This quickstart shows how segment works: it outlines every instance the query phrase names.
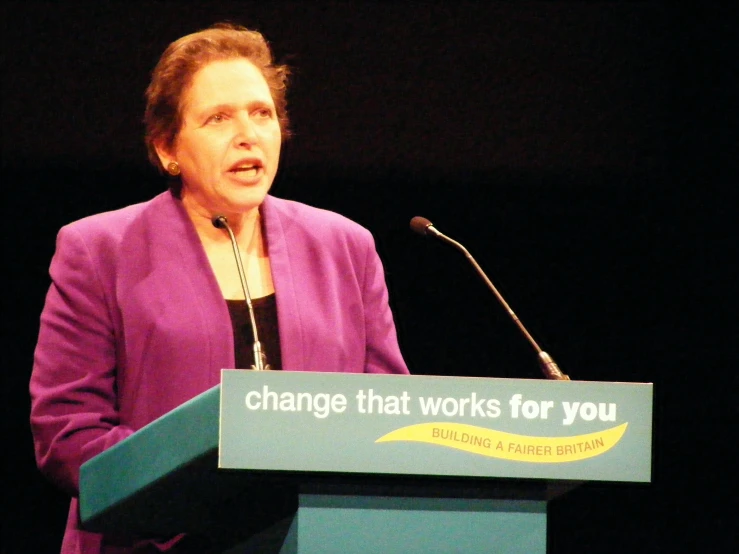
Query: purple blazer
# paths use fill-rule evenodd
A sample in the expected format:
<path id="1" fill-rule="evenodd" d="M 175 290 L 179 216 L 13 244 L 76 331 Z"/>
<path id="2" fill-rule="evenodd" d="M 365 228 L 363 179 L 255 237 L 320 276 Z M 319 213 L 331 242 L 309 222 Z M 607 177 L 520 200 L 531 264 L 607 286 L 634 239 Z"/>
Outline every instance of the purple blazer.
<path id="1" fill-rule="evenodd" d="M 180 201 L 167 191 L 147 202 L 82 219 L 60 229 L 50 271 L 52 282 L 42 314 L 31 382 L 31 420 L 37 462 L 41 471 L 73 496 L 62 554 L 133 553 L 133 548 L 107 545 L 104 536 L 79 530 L 77 504 L 79 469 L 82 463 L 179 405 L 220 382 L 220 369 L 235 367 L 232 329 L 228 309 L 198 236 Z M 269 196 L 261 205 L 276 295 L 283 370 L 292 371 L 408 373 L 398 345 L 382 267 L 370 232 L 338 214 Z"/>

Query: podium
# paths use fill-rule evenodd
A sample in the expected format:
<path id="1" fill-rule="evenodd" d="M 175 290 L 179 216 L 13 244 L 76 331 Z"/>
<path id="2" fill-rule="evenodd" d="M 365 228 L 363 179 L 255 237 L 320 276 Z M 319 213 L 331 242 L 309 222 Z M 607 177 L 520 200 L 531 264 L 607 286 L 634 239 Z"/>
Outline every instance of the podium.
<path id="1" fill-rule="evenodd" d="M 80 511 L 83 528 L 120 537 L 168 538 L 184 532 L 199 552 L 244 553 L 414 553 L 449 552 L 546 553 L 546 502 L 586 481 L 649 482 L 651 478 L 652 384 L 386 375 L 223 370 L 221 384 L 196 397 L 81 466 Z"/>

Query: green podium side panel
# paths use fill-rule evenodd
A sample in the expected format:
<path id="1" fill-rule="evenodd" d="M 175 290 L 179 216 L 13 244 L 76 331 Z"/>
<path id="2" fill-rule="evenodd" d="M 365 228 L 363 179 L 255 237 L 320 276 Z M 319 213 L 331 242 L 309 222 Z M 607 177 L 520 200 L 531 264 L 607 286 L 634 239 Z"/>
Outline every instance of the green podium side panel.
<path id="1" fill-rule="evenodd" d="M 189 506 L 193 497 L 216 496 L 220 480 L 212 470 L 216 463 L 219 428 L 218 419 L 220 400 L 220 386 L 216 386 L 180 406 L 82 465 L 80 472 L 80 520 L 91 530 L 114 530 L 121 534 L 164 536 L 181 532 L 183 519 L 196 520 L 201 519 Z"/>

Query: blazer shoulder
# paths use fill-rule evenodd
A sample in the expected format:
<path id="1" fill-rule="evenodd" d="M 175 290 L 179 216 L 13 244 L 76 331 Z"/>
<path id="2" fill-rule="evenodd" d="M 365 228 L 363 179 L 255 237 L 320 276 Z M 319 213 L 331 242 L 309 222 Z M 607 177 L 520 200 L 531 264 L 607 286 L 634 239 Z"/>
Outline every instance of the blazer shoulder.
<path id="1" fill-rule="evenodd" d="M 132 224 L 149 211 L 154 210 L 160 210 L 171 201 L 167 197 L 171 195 L 167 192 L 159 195 L 150 200 L 138 203 L 114 210 L 88 216 L 65 225 L 59 231 L 59 236 L 76 235 L 86 242 L 95 242 L 99 240 L 104 242 L 120 240 L 126 233 Z"/>
<path id="2" fill-rule="evenodd" d="M 271 215 L 275 215 L 279 218 L 286 229 L 292 228 L 317 238 L 341 237 L 373 241 L 369 230 L 358 223 L 338 213 L 325 209 L 314 207 L 300 202 L 276 198 L 270 196 L 267 205 Z"/>

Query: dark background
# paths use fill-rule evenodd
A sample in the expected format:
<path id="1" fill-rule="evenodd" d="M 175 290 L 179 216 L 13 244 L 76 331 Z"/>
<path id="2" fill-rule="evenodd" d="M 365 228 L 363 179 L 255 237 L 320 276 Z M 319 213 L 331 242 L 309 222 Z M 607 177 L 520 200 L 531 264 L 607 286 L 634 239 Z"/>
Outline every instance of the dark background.
<path id="1" fill-rule="evenodd" d="M 443 244 L 415 236 L 407 229 L 411 216 L 422 215 L 467 246 L 541 345 L 574 380 L 654 382 L 655 386 L 655 448 L 652 484 L 587 484 L 549 505 L 549 553 L 728 552 L 736 548 L 736 511 L 731 509 L 737 444 L 736 373 L 739 360 L 736 290 L 737 78 L 737 11 L 721 4 L 675 8 L 671 2 L 504 2 L 491 4 L 440 2 L 225 2 L 15 3 L 2 7 L 2 163 L 5 269 L 13 278 L 3 297 L 3 418 L 6 434 L 2 554 L 58 552 L 68 501 L 36 471 L 28 421 L 28 381 L 57 229 L 82 216 L 149 199 L 165 186 L 147 162 L 142 137 L 143 92 L 156 59 L 170 41 L 225 18 L 261 30 L 273 44 L 278 58 L 295 68 L 289 100 L 295 137 L 287 143 L 273 193 L 343 213 L 373 230 L 385 267 L 402 348 L 412 373 L 527 378 L 540 378 L 534 353 L 462 256 Z"/>

